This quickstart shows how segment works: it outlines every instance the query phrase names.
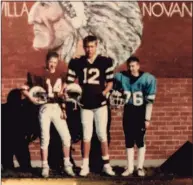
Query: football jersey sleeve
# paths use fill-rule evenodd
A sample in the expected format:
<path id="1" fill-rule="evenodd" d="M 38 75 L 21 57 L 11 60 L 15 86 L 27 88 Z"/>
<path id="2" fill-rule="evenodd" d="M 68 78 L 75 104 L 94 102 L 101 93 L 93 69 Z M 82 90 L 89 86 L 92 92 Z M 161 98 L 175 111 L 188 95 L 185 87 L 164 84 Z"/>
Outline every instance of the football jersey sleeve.
<path id="1" fill-rule="evenodd" d="M 121 75 L 123 74 L 119 73 L 115 73 L 114 78 L 115 81 L 121 82 Z"/>
<path id="2" fill-rule="evenodd" d="M 153 103 L 155 99 L 156 95 L 156 85 L 157 83 L 155 77 L 152 75 L 148 75 L 146 83 L 145 93 L 146 95 L 146 101 L 150 103 Z"/>
<path id="3" fill-rule="evenodd" d="M 69 83 L 74 83 L 76 79 L 77 76 L 76 71 L 75 61 L 73 58 L 69 63 L 68 67 L 67 76 L 66 82 Z"/>
<path id="4" fill-rule="evenodd" d="M 121 79 L 122 74 L 120 73 L 115 73 L 113 83 L 113 89 L 116 90 L 121 90 L 122 88 L 122 80 L 121 82 L 122 77 Z"/>
<path id="5" fill-rule="evenodd" d="M 106 82 L 113 82 L 114 76 L 114 69 L 113 62 L 111 58 L 108 58 L 107 66 L 105 72 L 105 78 Z"/>

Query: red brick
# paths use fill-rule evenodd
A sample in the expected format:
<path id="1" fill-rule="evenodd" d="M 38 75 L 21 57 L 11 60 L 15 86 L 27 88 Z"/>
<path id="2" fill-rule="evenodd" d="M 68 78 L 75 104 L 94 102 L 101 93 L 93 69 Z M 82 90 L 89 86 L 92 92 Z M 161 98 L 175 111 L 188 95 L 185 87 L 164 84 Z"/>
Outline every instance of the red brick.
<path id="1" fill-rule="evenodd" d="M 160 135 L 159 138 L 161 140 L 171 140 L 173 137 L 173 135 Z"/>
<path id="2" fill-rule="evenodd" d="M 164 145 L 165 143 L 165 141 L 159 141 L 161 140 L 157 141 L 150 141 L 151 146 L 154 145 Z"/>
<path id="3" fill-rule="evenodd" d="M 174 130 L 187 130 L 189 128 L 185 125 L 181 126 L 183 125 L 179 126 L 174 126 Z"/>
<path id="4" fill-rule="evenodd" d="M 172 137 L 174 138 L 173 139 L 186 141 L 188 138 L 188 136 L 186 135 L 176 135 Z"/>
<path id="5" fill-rule="evenodd" d="M 179 141 L 166 141 L 166 145 L 179 145 Z"/>
<path id="6" fill-rule="evenodd" d="M 150 141 L 154 141 L 160 139 L 158 137 L 160 136 L 154 135 L 150 136 L 147 136 L 147 139 Z"/>

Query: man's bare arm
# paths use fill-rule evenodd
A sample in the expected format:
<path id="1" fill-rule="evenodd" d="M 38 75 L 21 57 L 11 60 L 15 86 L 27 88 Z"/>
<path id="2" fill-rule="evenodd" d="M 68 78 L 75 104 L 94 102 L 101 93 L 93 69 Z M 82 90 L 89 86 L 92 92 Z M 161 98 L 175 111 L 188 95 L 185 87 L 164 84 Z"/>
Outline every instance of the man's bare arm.
<path id="1" fill-rule="evenodd" d="M 106 87 L 102 93 L 104 97 L 105 96 L 106 96 L 109 91 L 113 88 L 113 82 L 108 82 L 106 86 Z"/>

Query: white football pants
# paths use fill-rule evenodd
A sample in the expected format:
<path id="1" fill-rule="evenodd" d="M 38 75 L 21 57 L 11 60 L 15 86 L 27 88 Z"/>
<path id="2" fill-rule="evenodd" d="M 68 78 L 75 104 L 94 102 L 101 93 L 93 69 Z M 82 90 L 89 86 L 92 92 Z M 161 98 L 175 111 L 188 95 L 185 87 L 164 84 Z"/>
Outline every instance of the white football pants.
<path id="1" fill-rule="evenodd" d="M 92 137 L 93 131 L 93 121 L 95 121 L 95 125 L 96 131 L 97 136 L 100 141 L 103 142 L 107 141 L 107 129 L 108 117 L 108 113 L 107 106 L 102 106 L 102 107 L 94 109 L 81 109 L 81 120 L 83 128 L 83 140 L 87 142 L 90 142 Z"/>
<path id="2" fill-rule="evenodd" d="M 70 147 L 71 142 L 71 138 L 69 130 L 65 119 L 61 119 L 61 110 L 60 106 L 56 103 L 48 104 L 50 103 L 46 104 L 42 105 L 39 111 L 39 117 L 41 133 L 41 149 L 47 149 L 49 144 L 50 138 L 50 128 L 51 122 L 53 123 L 56 129 L 59 134 L 62 141 L 63 146 L 68 147 Z"/>

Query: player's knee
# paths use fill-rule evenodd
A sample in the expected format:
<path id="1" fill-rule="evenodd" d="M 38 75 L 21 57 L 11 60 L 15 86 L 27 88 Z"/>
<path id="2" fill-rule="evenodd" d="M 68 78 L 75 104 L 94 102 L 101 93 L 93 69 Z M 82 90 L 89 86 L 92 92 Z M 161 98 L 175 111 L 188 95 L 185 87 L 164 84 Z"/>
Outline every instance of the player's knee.
<path id="1" fill-rule="evenodd" d="M 66 133 L 65 137 L 63 137 L 61 138 L 63 146 L 66 147 L 70 147 L 71 143 L 71 136 L 67 134 Z"/>
<path id="2" fill-rule="evenodd" d="M 62 140 L 63 147 L 70 147 L 71 143 L 71 139 L 67 138 L 69 139 L 66 139 Z"/>
<path id="3" fill-rule="evenodd" d="M 84 142 L 90 142 L 92 137 L 90 134 L 84 134 L 83 139 Z"/>
<path id="4" fill-rule="evenodd" d="M 91 138 L 89 138 L 85 137 L 84 139 L 83 137 L 83 142 L 91 142 Z"/>
<path id="5" fill-rule="evenodd" d="M 97 132 L 97 136 L 100 142 L 106 142 L 107 140 L 107 133 L 103 132 Z"/>

